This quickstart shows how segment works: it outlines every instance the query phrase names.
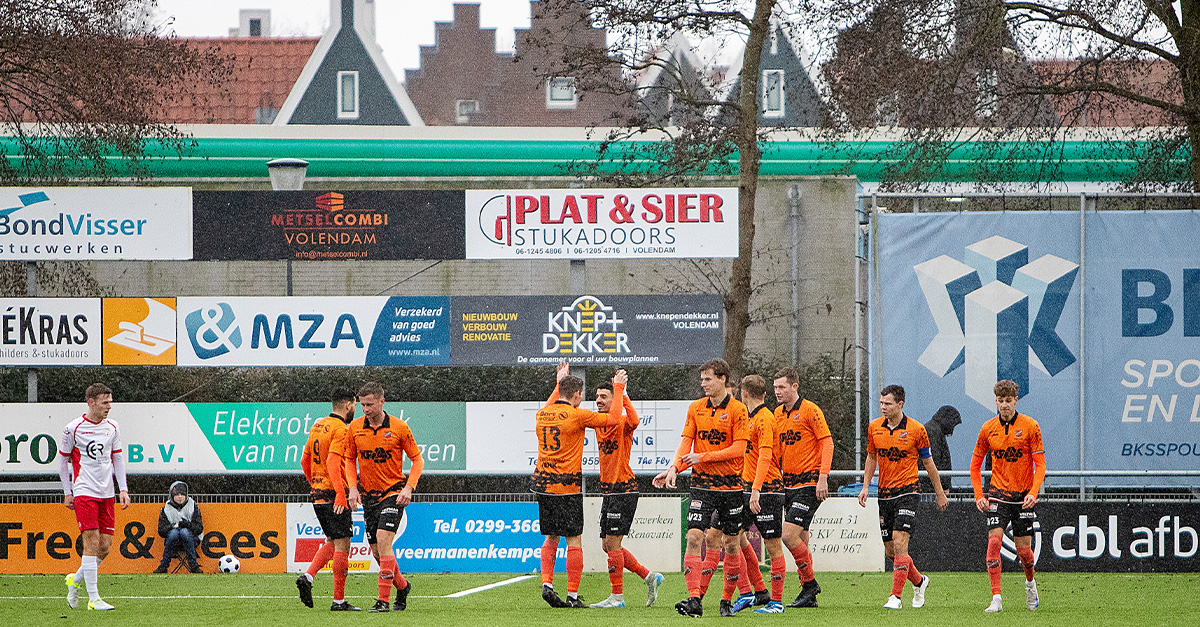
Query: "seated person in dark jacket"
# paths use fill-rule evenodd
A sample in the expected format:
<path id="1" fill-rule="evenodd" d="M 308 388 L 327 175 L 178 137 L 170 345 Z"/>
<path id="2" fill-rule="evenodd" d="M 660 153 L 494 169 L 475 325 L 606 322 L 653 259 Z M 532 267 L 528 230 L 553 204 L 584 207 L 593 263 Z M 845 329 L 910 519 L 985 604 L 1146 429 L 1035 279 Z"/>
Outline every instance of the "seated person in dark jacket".
<path id="1" fill-rule="evenodd" d="M 197 547 L 203 532 L 203 524 L 200 509 L 193 499 L 188 496 L 188 486 L 185 482 L 177 481 L 170 486 L 170 497 L 161 510 L 158 525 L 158 534 L 165 539 L 162 561 L 154 573 L 166 573 L 172 558 L 180 552 L 184 553 L 188 561 L 187 565 L 190 572 L 195 573 L 202 572 L 197 560 Z"/>
<path id="2" fill-rule="evenodd" d="M 950 449 L 946 438 L 952 435 L 956 426 L 961 423 L 961 417 L 959 411 L 953 406 L 946 405 L 939 408 L 929 422 L 925 423 L 925 427 L 930 446 L 933 461 L 939 472 L 952 470 Z M 949 476 L 941 476 L 940 481 L 947 493 L 950 489 L 952 480 Z M 922 491 L 931 491 L 931 486 L 927 477 L 921 478 Z"/>

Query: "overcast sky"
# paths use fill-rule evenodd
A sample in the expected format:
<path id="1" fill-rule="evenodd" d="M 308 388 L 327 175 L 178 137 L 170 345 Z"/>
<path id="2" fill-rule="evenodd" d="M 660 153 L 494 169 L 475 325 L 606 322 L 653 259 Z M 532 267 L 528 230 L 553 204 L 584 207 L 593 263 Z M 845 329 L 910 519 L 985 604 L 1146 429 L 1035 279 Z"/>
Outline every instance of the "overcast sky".
<path id="1" fill-rule="evenodd" d="M 158 18 L 166 30 L 172 30 L 180 37 L 226 37 L 230 28 L 238 26 L 239 9 L 271 9 L 272 35 L 279 36 L 320 36 L 330 22 L 330 0 L 158 0 Z M 454 0 L 376 0 L 376 23 L 377 39 L 394 74 L 403 79 L 405 69 L 416 69 L 419 64 L 419 46 L 434 44 L 434 21 L 452 22 Z M 513 49 L 514 28 L 528 28 L 530 21 L 529 0 L 475 0 L 481 7 L 481 25 L 485 28 L 496 28 L 497 48 L 505 51 Z"/>

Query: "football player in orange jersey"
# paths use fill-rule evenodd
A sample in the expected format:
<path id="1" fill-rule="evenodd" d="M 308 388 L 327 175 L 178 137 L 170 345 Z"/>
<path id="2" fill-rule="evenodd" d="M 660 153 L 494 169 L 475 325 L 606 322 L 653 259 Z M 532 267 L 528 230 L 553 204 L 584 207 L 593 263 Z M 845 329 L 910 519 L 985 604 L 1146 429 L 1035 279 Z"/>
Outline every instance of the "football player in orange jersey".
<path id="1" fill-rule="evenodd" d="M 1027 609 L 1034 610 L 1040 605 L 1035 580 L 1035 562 L 1031 546 L 1037 496 L 1045 476 L 1046 468 L 1040 425 L 1033 419 L 1016 411 L 1019 389 L 1017 384 L 1010 380 L 1001 380 L 993 387 L 998 415 L 983 424 L 975 447 L 971 464 L 971 476 L 977 508 L 985 514 L 989 532 L 986 563 L 993 595 L 986 612 L 1002 612 L 1001 585 L 1001 548 L 1003 529 L 1011 523 L 1017 554 L 1025 570 Z M 989 492 L 985 495 L 982 488 L 982 464 L 989 454 L 992 458 L 992 473 Z"/>
<path id="2" fill-rule="evenodd" d="M 296 583 L 302 603 L 313 608 L 312 585 L 315 575 L 333 558 L 334 596 L 331 611 L 360 611 L 344 599 L 344 591 L 348 568 L 348 555 L 353 534 L 352 514 L 349 508 L 345 489 L 343 461 L 347 424 L 353 420 L 356 401 L 355 393 L 351 389 L 339 388 L 332 393 L 332 412 L 312 425 L 301 460 L 301 467 L 310 485 L 310 496 L 316 516 L 326 537 L 326 542 L 321 545 L 306 571 L 297 578 Z"/>
<path id="3" fill-rule="evenodd" d="M 729 387 L 730 366 L 723 360 L 717 359 L 700 366 L 701 386 L 706 396 L 695 401 L 689 407 L 680 445 L 670 466 L 654 478 L 655 487 L 675 488 L 677 473 L 692 467 L 684 571 L 689 597 L 675 605 L 676 611 L 685 616 L 700 617 L 703 613 L 701 601 L 701 566 L 715 570 L 720 553 L 712 552 L 706 564 L 701 561 L 700 550 L 716 513 L 715 526 L 722 531 L 725 554 L 725 581 L 720 608 L 720 616 L 733 616 L 732 597 L 738 578 L 745 566 L 738 539 L 743 523 L 743 510 L 741 471 L 749 435 L 747 411 L 745 405 L 733 397 Z"/>
<path id="4" fill-rule="evenodd" d="M 742 476 L 744 496 L 746 504 L 744 528 L 740 538 L 748 584 L 734 605 L 734 612 L 753 606 L 765 606 L 754 613 L 783 613 L 782 595 L 786 565 L 782 544 L 783 502 L 782 478 L 773 451 L 778 445 L 773 412 L 765 406 L 766 380 L 760 375 L 747 375 L 741 382 L 741 399 L 748 408 L 751 439 L 746 451 Z M 756 526 L 760 534 L 771 564 L 771 589 L 768 594 L 758 564 L 758 557 L 751 547 L 745 531 L 752 525 Z"/>
<path id="5" fill-rule="evenodd" d="M 581 536 L 583 531 L 582 486 L 582 451 L 587 427 L 615 428 L 620 422 L 624 404 L 612 403 L 607 415 L 580 408 L 583 397 L 583 380 L 569 375 L 569 366 L 563 361 L 557 370 L 558 383 L 544 407 L 536 413 L 535 426 L 539 449 L 531 489 L 537 496 L 540 532 L 546 537 L 540 553 L 543 601 L 556 608 L 581 608 L 588 607 L 577 594 L 583 568 Z M 564 536 L 567 546 L 568 600 L 562 600 L 553 588 L 553 575 L 559 538 Z M 613 378 L 614 396 L 623 396 L 627 377 L 625 371 L 619 370 Z"/>
<path id="6" fill-rule="evenodd" d="M 639 498 L 638 485 L 630 465 L 633 434 L 640 422 L 627 392 L 621 399 L 626 418 L 614 427 L 596 429 L 601 480 L 600 487 L 603 497 L 600 515 L 600 533 L 603 549 L 608 557 L 608 568 L 612 592 L 609 598 L 590 606 L 594 608 L 609 608 L 624 607 L 623 586 L 623 570 L 630 570 L 643 579 L 648 587 L 647 608 L 656 601 L 658 587 L 665 580 L 662 574 L 648 571 L 630 551 L 622 546 L 623 538 L 629 533 Z M 594 391 L 598 413 L 607 414 L 614 403 L 612 382 L 604 382 Z"/>
<path id="7" fill-rule="evenodd" d="M 405 610 L 412 585 L 398 570 L 393 547 L 393 540 L 403 518 L 403 510 L 410 502 L 424 467 L 423 458 L 407 423 L 383 411 L 384 389 L 377 382 L 368 382 L 361 387 L 358 394 L 364 415 L 352 421 L 347 430 L 344 461 L 351 510 L 357 509 L 361 493 L 367 537 L 374 556 L 380 567 L 377 601 L 369 612 L 388 612 L 390 593 L 394 581 L 396 589 L 395 611 Z M 411 461 L 410 473 L 404 474 L 403 459 L 406 455 Z"/>
<path id="8" fill-rule="evenodd" d="M 913 584 L 912 608 L 923 607 L 930 579 L 918 571 L 908 553 L 909 540 L 914 526 L 919 497 L 917 459 L 923 464 L 935 489 L 938 509 L 944 511 L 948 502 L 933 461 L 928 438 L 924 426 L 904 413 L 905 389 L 898 385 L 888 385 L 881 390 L 880 407 L 882 416 L 870 423 L 867 433 L 867 457 L 864 468 L 863 487 L 858 497 L 861 506 L 866 507 L 869 483 L 878 467 L 880 477 L 878 495 L 881 533 L 887 557 L 892 558 L 894 566 L 892 592 L 884 607 L 888 609 L 899 609 L 903 606 L 900 597 L 906 580 Z"/>
<path id="9" fill-rule="evenodd" d="M 800 397 L 798 389 L 799 375 L 795 369 L 785 367 L 774 374 L 773 389 L 779 404 L 776 408 L 774 418 L 778 449 L 774 454 L 782 474 L 784 490 L 784 509 L 783 542 L 794 558 L 803 589 L 788 607 L 817 607 L 816 595 L 822 591 L 815 579 L 809 546 L 809 527 L 818 507 L 828 496 L 828 480 L 833 454 L 833 440 L 822 411 L 815 403 Z"/>

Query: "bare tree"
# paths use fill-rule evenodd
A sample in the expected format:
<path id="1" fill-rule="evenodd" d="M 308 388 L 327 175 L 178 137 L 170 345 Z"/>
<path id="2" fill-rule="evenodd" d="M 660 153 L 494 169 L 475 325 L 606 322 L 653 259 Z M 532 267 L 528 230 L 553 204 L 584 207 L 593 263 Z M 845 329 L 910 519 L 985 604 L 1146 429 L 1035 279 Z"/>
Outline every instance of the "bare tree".
<path id="1" fill-rule="evenodd" d="M 1066 129 L 1083 129 L 1088 139 L 1099 140 L 1108 160 L 1117 152 L 1138 164 L 1128 183 L 1192 187 L 1200 178 L 1200 165 L 1191 157 L 1200 146 L 1200 56 L 1200 4 L 1160 0 L 820 0 L 836 27 L 836 51 L 823 69 L 837 100 L 846 107 L 848 125 L 859 130 L 887 128 L 901 139 L 890 150 L 885 177 L 891 182 L 912 185 L 955 178 L 946 170 L 954 151 L 978 164 L 967 178 L 982 183 L 1009 179 L 1012 168 L 1023 168 L 1039 182 L 1061 180 L 1061 156 Z M 1138 127 L 1136 134 L 1103 130 L 1112 127 Z M 973 153 L 961 154 L 969 141 Z"/>
<path id="2" fill-rule="evenodd" d="M 746 331 L 753 321 L 750 306 L 755 235 L 755 210 L 763 135 L 758 126 L 759 65 L 778 0 L 542 0 L 543 7 L 560 19 L 571 18 L 589 21 L 610 34 L 607 47 L 573 45 L 551 29 L 530 29 L 530 42 L 557 51 L 556 63 L 542 72 L 548 77 L 569 72 L 578 79 L 582 98 L 589 92 L 624 95 L 627 106 L 618 128 L 602 138 L 599 158 L 576 164 L 573 173 L 621 184 L 684 183 L 699 176 L 736 175 L 739 189 L 739 255 L 733 262 L 724 297 L 727 323 L 723 356 L 736 374 L 743 371 Z M 729 69 L 738 75 L 737 99 L 727 100 L 714 93 L 709 75 L 695 81 L 670 55 L 658 54 L 682 33 L 698 39 L 738 36 L 746 42 L 741 67 Z M 662 72 L 670 78 L 647 87 L 636 80 L 648 71 Z M 665 102 L 666 116 L 646 102 Z"/>
<path id="3" fill-rule="evenodd" d="M 0 145 L 0 183 L 61 181 L 73 177 L 137 176 L 145 172 L 138 165 L 146 156 L 148 143 L 155 140 L 169 150 L 182 151 L 188 144 L 188 138 L 162 119 L 162 114 L 170 104 L 191 101 L 197 83 L 222 84 L 230 59 L 169 36 L 159 36 L 151 19 L 154 0 L 0 0 L 0 128 L 13 140 Z M 110 156 L 119 156 L 129 169 L 114 169 Z"/>

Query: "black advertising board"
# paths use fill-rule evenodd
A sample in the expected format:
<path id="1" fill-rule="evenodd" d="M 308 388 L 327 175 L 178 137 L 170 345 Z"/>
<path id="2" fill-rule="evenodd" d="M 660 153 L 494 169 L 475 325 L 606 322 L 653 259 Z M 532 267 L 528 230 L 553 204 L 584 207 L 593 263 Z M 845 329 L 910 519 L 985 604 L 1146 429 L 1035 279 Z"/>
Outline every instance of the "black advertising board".
<path id="1" fill-rule="evenodd" d="M 1200 572 L 1200 502 L 1115 503 L 1111 502 L 1040 502 L 1035 508 L 1038 518 L 1032 544 L 1039 571 L 1051 572 Z M 910 541 L 910 553 L 920 569 L 931 571 L 984 571 L 987 537 L 983 515 L 970 502 L 952 503 L 945 512 L 938 512 L 931 502 L 922 502 L 918 509 L 917 527 Z M 1005 570 L 1021 570 L 1012 547 L 1011 532 L 1006 532 L 1001 560 Z"/>
<path id="2" fill-rule="evenodd" d="M 453 365 L 525 365 L 554 364 L 562 360 L 581 365 L 602 365 L 698 364 L 721 355 L 723 336 L 722 319 L 723 301 L 720 295 L 620 296 L 584 295 L 580 296 L 455 296 L 451 303 L 451 352 Z"/>
<path id="3" fill-rule="evenodd" d="M 194 260 L 364 260 L 463 259 L 465 255 L 464 224 L 464 192 L 460 190 L 382 190 L 378 191 L 193 191 Z"/>

